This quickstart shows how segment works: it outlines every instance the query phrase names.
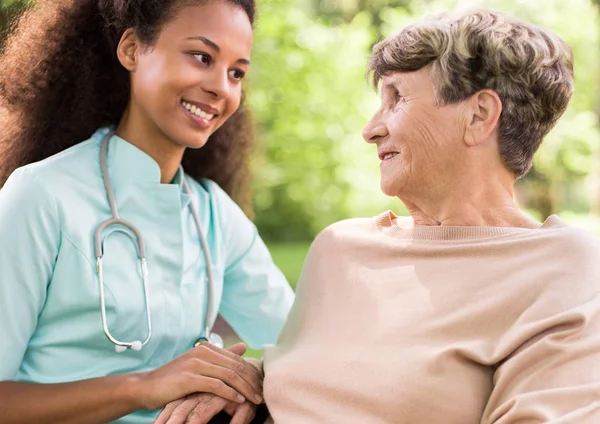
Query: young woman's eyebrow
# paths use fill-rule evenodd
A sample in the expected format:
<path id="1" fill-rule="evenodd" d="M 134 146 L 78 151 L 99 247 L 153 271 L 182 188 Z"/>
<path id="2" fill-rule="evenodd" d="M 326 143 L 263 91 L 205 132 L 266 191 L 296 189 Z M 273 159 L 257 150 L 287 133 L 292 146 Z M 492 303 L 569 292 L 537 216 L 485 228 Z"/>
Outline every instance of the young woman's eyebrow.
<path id="1" fill-rule="evenodd" d="M 194 40 L 198 40 L 203 42 L 203 43 L 217 52 L 221 51 L 220 47 L 214 42 L 207 38 L 202 36 L 193 36 L 191 37 L 187 37 L 187 39 Z M 245 58 L 240 58 L 235 62 L 248 65 L 250 64 L 250 60 Z"/>

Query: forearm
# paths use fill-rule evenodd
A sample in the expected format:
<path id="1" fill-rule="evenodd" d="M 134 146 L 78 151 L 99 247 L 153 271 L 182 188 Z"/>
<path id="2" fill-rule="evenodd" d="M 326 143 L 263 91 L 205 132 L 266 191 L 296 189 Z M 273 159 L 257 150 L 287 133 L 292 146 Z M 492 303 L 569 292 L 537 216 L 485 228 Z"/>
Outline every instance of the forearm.
<path id="1" fill-rule="evenodd" d="M 70 424 L 84 424 L 105 423 L 126 415 L 143 408 L 135 393 L 138 379 L 131 375 L 118 375 L 69 383 L 53 384 L 38 384 L 14 382 L 0 382 L 0 406 L 3 424 L 53 423 Z"/>

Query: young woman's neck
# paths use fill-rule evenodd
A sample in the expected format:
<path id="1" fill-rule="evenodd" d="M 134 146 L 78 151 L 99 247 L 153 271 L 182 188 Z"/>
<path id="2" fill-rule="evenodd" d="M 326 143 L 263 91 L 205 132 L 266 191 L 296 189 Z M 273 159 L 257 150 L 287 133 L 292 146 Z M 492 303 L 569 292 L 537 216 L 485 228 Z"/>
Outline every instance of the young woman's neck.
<path id="1" fill-rule="evenodd" d="M 172 141 L 157 127 L 142 116 L 136 109 L 129 106 L 126 110 L 117 128 L 116 134 L 128 142 L 132 144 L 147 154 L 159 165 L 161 172 L 161 183 L 167 184 L 172 182 L 177 172 L 182 160 L 185 149 L 185 147 L 178 145 Z"/>

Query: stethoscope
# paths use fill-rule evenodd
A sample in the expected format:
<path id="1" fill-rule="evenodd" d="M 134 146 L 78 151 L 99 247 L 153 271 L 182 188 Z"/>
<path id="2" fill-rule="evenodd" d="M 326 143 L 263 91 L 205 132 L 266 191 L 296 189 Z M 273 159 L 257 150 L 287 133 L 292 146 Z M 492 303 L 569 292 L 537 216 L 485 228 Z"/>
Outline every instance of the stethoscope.
<path id="1" fill-rule="evenodd" d="M 148 270 L 144 240 L 139 230 L 132 224 L 120 218 L 116 204 L 110 178 L 108 174 L 107 161 L 108 144 L 115 131 L 109 131 L 102 140 L 100 152 L 100 168 L 110 206 L 112 217 L 100 224 L 97 228 L 94 235 L 94 244 L 96 260 L 96 268 L 99 284 L 102 324 L 105 335 L 115 346 L 116 353 L 120 353 L 130 349 L 138 351 L 150 341 L 152 334 L 152 320 L 150 306 L 148 283 Z M 104 230 L 112 226 L 124 227 L 132 231 L 135 235 L 135 240 L 126 232 L 120 228 L 114 229 L 129 236 L 136 245 L 142 276 L 147 326 L 147 334 L 144 341 L 136 340 L 129 342 L 120 341 L 113 337 L 108 327 L 106 315 L 106 307 L 104 289 L 102 260 L 104 249 L 104 242 L 101 237 Z M 219 347 L 223 347 L 223 341 L 219 335 L 211 331 L 212 327 L 210 320 L 214 307 L 213 303 L 214 283 L 210 253 L 207 242 L 202 229 L 198 213 L 192 201 L 190 201 L 189 205 L 198 233 L 206 264 L 208 285 L 208 304 L 205 319 L 204 335 L 195 342 L 194 347 L 203 342 L 209 342 Z M 185 193 L 190 195 L 191 193 L 181 167 L 179 171 Z"/>

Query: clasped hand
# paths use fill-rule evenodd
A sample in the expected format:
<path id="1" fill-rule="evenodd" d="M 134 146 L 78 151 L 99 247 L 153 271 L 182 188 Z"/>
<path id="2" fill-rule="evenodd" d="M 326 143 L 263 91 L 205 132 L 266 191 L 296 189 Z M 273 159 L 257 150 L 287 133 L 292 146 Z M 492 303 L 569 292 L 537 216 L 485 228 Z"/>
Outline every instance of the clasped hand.
<path id="1" fill-rule="evenodd" d="M 256 404 L 261 403 L 262 399 L 253 397 L 253 403 L 247 400 L 241 403 L 224 398 L 212 393 L 203 392 L 190 394 L 180 399 L 173 401 L 166 405 L 153 424 L 207 424 L 214 416 L 223 411 L 232 417 L 231 424 L 249 424 L 255 416 L 256 408 Z M 250 385 L 255 389 L 258 387 L 262 394 L 262 379 L 257 371 L 251 375 Z M 226 349 L 230 353 L 239 357 L 245 352 L 245 345 L 238 344 Z"/>

